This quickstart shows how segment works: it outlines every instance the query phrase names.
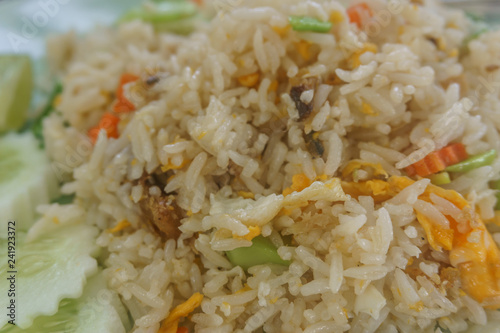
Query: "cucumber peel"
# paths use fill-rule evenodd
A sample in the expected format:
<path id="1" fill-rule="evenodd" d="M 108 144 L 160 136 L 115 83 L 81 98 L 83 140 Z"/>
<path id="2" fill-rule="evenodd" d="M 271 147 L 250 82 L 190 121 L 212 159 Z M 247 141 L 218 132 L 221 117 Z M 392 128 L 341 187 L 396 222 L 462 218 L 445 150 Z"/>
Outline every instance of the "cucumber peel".
<path id="1" fill-rule="evenodd" d="M 19 129 L 24 123 L 26 119 L 28 109 L 30 105 L 33 87 L 33 77 L 31 61 L 28 55 L 0 55 L 0 132 Z"/>
<path id="2" fill-rule="evenodd" d="M 16 306 L 18 310 L 16 316 L 16 325 L 23 329 L 30 327 L 35 318 L 42 315 L 50 316 L 55 314 L 62 299 L 67 298 L 76 298 L 81 296 L 87 278 L 97 271 L 97 262 L 91 255 L 97 255 L 98 246 L 94 243 L 98 230 L 94 227 L 82 224 L 71 224 L 51 231 L 42 235 L 30 242 L 24 242 L 24 237 L 17 231 L 15 254 L 15 268 L 17 272 L 15 280 L 16 288 L 15 292 Z M 6 280 L 12 269 L 6 260 L 0 263 L 0 290 L 9 291 L 11 281 Z M 6 309 L 10 300 L 3 296 L 0 300 L 0 307 Z M 9 317 L 0 315 L 0 328 L 7 324 Z M 7 253 L 4 244 L 2 252 Z"/>

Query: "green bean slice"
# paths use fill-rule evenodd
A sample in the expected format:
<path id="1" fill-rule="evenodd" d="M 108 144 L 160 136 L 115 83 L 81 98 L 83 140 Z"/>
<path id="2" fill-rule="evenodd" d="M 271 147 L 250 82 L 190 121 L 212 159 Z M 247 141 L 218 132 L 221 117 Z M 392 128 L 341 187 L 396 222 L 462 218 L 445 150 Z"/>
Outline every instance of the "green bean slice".
<path id="1" fill-rule="evenodd" d="M 495 159 L 497 154 L 495 148 L 482 154 L 476 155 L 469 158 L 459 163 L 450 166 L 445 169 L 445 171 L 450 172 L 467 172 L 478 168 L 484 166 L 490 165 Z"/>
<path id="2" fill-rule="evenodd" d="M 284 260 L 277 254 L 277 249 L 269 239 L 262 236 L 257 236 L 252 241 L 252 245 L 249 247 L 242 247 L 226 252 L 226 254 L 231 263 L 236 266 L 240 266 L 246 270 L 253 266 L 267 264 L 289 265 L 291 261 Z"/>
<path id="3" fill-rule="evenodd" d="M 323 33 L 329 32 L 332 26 L 331 22 L 324 22 L 312 17 L 308 17 L 290 16 L 289 21 L 291 25 L 293 30 L 302 32 L 307 31 Z"/>

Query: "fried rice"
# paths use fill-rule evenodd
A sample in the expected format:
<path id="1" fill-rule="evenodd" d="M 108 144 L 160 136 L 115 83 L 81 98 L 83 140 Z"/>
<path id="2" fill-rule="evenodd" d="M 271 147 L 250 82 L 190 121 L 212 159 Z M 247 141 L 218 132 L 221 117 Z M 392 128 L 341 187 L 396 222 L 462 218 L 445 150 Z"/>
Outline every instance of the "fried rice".
<path id="1" fill-rule="evenodd" d="M 426 177 L 408 176 L 407 167 L 451 143 L 462 143 L 469 156 L 500 147 L 500 56 L 500 31 L 488 31 L 471 40 L 473 25 L 463 12 L 448 9 L 433 1 L 368 0 L 371 13 L 360 25 L 350 22 L 345 6 L 337 1 L 225 1 L 211 21 L 201 23 L 188 37 L 156 32 L 151 25 L 136 20 L 113 27 L 99 27 L 82 37 L 71 33 L 50 38 L 47 51 L 53 70 L 61 76 L 64 88 L 57 109 L 44 123 L 46 146 L 58 176 L 66 181 L 62 191 L 77 194 L 72 206 L 43 206 L 44 220 L 78 211 L 86 222 L 101 229 L 97 244 L 105 249 L 100 259 L 110 288 L 118 293 L 134 321 L 134 333 L 175 331 L 182 325 L 196 332 L 459 332 L 500 320 L 500 263 L 495 191 L 489 183 L 500 178 L 500 159 L 471 171 L 453 174 L 450 184 L 436 186 Z M 243 268 L 231 261 L 226 253 L 251 246 L 256 237 L 265 237 L 276 248 L 282 264 L 265 263 Z M 124 72 L 137 77 L 122 88 L 134 111 L 119 113 L 116 138 L 101 130 L 94 145 L 87 132 L 119 102 L 115 93 Z M 295 31 L 290 27 L 289 16 L 310 17 L 333 24 L 327 33 Z"/>

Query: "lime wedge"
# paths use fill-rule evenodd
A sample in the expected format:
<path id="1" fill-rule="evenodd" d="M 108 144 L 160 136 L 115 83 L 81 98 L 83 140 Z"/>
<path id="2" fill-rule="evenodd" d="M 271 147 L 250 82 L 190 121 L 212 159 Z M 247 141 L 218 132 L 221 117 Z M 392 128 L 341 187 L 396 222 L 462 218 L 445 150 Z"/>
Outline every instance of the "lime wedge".
<path id="1" fill-rule="evenodd" d="M 31 61 L 28 55 L 0 55 L 0 132 L 11 130 L 17 130 L 22 126 L 26 119 L 27 112 L 31 101 L 33 82 Z"/>

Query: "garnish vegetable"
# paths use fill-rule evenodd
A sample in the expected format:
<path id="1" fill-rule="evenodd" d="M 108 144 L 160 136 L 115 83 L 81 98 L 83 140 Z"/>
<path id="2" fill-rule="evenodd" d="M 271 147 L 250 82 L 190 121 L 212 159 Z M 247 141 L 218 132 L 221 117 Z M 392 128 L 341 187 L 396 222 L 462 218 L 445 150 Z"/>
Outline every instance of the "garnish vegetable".
<path id="1" fill-rule="evenodd" d="M 295 16 L 290 16 L 289 19 L 290 24 L 293 30 L 302 32 L 306 31 L 324 33 L 328 32 L 331 29 L 332 25 L 330 22 L 324 22 L 312 17 L 308 17 L 304 16 L 303 17 Z"/>
<path id="2" fill-rule="evenodd" d="M 467 172 L 480 167 L 485 166 L 492 164 L 495 159 L 497 154 L 496 150 L 492 149 L 484 153 L 477 155 L 471 157 L 459 163 L 449 166 L 445 170 L 449 172 Z"/>
<path id="3" fill-rule="evenodd" d="M 253 266 L 257 265 L 270 264 L 289 265 L 291 261 L 284 260 L 277 254 L 277 249 L 270 240 L 262 236 L 258 236 L 252 239 L 252 245 L 249 247 L 242 247 L 226 252 L 226 254 L 231 263 L 236 266 L 240 266 L 245 270 Z"/>
<path id="4" fill-rule="evenodd" d="M 42 235 L 30 242 L 23 242 L 19 234 L 16 246 L 16 269 L 20 272 L 17 276 L 16 284 L 20 287 L 16 289 L 16 303 L 18 308 L 23 310 L 16 313 L 16 325 L 23 329 L 29 327 L 35 318 L 41 315 L 51 315 L 57 312 L 60 301 L 65 298 L 76 298 L 81 296 L 86 279 L 97 271 L 97 261 L 91 256 L 96 254 L 97 248 L 95 241 L 97 230 L 93 227 L 82 224 L 74 224 L 58 228 Z M 0 276 L 6 277 L 10 268 L 6 260 L 0 264 Z M 0 283 L 1 290 L 9 290 L 10 281 L 5 278 L 1 278 Z M 9 301 L 8 297 L 1 297 L 0 306 L 5 309 Z M 6 316 L 0 316 L 0 327 L 4 326 L 10 318 Z"/>
<path id="5" fill-rule="evenodd" d="M 7 230 L 7 222 L 10 220 L 17 220 L 16 230 L 21 231 L 25 231 L 30 227 L 34 217 L 34 212 L 37 205 L 48 203 L 58 195 L 58 182 L 48 159 L 44 152 L 39 149 L 39 144 L 33 135 L 29 131 L 21 134 L 11 133 L 3 136 L 0 140 L 0 238 L 5 238 Z"/>
<path id="6" fill-rule="evenodd" d="M 31 99 L 33 84 L 33 78 L 31 60 L 27 55 L 0 55 L 0 132 L 11 130 L 17 130 L 24 124 Z"/>
<path id="7" fill-rule="evenodd" d="M 460 143 L 453 143 L 437 151 L 434 151 L 417 162 L 405 168 L 405 170 L 409 176 L 420 175 L 418 176 L 425 177 L 444 170 L 449 166 L 456 164 L 466 159 L 468 155 L 465 150 L 465 146 Z"/>

